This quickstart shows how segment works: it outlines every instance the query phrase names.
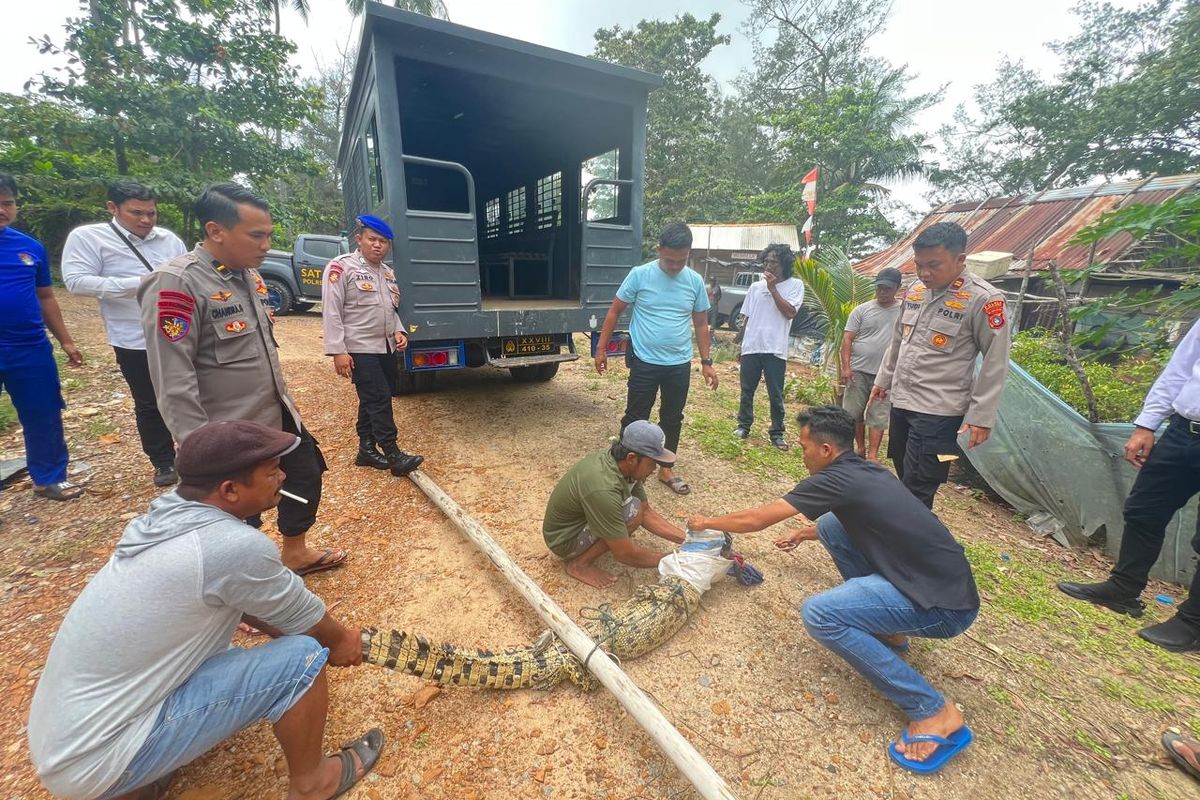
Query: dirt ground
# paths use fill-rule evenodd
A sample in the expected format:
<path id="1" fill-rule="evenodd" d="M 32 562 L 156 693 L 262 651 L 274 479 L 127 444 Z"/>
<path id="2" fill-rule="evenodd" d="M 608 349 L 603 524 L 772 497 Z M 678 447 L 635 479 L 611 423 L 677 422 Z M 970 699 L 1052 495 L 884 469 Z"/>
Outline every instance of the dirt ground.
<path id="1" fill-rule="evenodd" d="M 851 670 L 808 638 L 796 613 L 804 597 L 834 584 L 837 575 L 819 545 L 808 545 L 792 555 L 773 550 L 771 533 L 738 537 L 738 547 L 766 576 L 755 589 L 724 581 L 705 596 L 700 617 L 657 651 L 624 666 L 742 798 L 1196 798 L 1200 785 L 1170 764 L 1157 741 L 1168 725 L 1200 732 L 1200 658 L 1170 655 L 1136 639 L 1137 626 L 1171 614 L 1157 602 L 1141 623 L 1068 601 L 1053 589 L 1066 574 L 1098 579 L 1109 565 L 1097 554 L 1065 551 L 1040 539 L 1004 508 L 965 488 L 946 485 L 935 509 L 968 549 L 985 604 L 969 634 L 950 641 L 917 641 L 910 660 L 965 712 L 977 742 L 936 777 L 917 777 L 894 767 L 884 752 L 905 719 Z M 698 796 L 603 688 L 589 694 L 567 685 L 545 693 L 445 689 L 427 703 L 413 702 L 420 680 L 367 666 L 332 673 L 328 748 L 379 724 L 391 740 L 379 766 L 352 798 L 690 798 Z M 398 628 L 463 645 L 496 648 L 529 642 L 543 630 L 539 620 L 491 566 L 410 481 L 353 466 L 355 395 L 321 354 L 319 315 L 281 318 L 276 329 L 288 383 L 331 466 L 313 542 L 350 549 L 349 565 L 308 581 L 346 623 Z M 71 455 L 90 491 L 82 501 L 58 505 L 33 496 L 27 479 L 5 487 L 0 503 L 0 797 L 45 798 L 30 765 L 24 731 L 29 701 L 53 636 L 71 600 L 108 557 L 125 521 L 142 512 L 155 494 L 138 442 L 131 407 L 93 304 L 61 294 L 60 303 L 89 361 L 82 370 L 65 372 Z M 622 579 L 607 591 L 568 580 L 538 535 L 544 502 L 562 470 L 614 433 L 623 407 L 625 370 L 618 365 L 601 379 L 583 361 L 565 366 L 550 384 L 515 384 L 507 374 L 483 369 L 442 376 L 437 392 L 395 399 L 403 446 L 427 456 L 424 471 L 491 532 L 517 563 L 569 613 L 621 600 L 655 575 L 606 562 Z M 723 512 L 780 496 L 803 472 L 798 451 L 778 455 L 766 442 L 761 426 L 744 446 L 731 439 L 737 392 L 736 365 L 718 362 L 722 387 L 710 393 L 695 376 L 679 463 L 694 492 L 679 498 L 652 482 L 650 501 L 671 516 Z M 169 797 L 190 800 L 282 797 L 287 786 L 281 758 L 268 727 L 259 724 L 182 770 Z M 0 436 L 0 457 L 20 451 L 19 431 Z M 1180 598 L 1180 588 L 1156 584 L 1149 591 Z"/>

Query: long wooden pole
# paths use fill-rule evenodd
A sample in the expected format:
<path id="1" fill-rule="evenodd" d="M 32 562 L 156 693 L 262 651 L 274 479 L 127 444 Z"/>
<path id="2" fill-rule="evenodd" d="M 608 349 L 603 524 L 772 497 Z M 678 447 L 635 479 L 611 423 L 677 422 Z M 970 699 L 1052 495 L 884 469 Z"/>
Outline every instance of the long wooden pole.
<path id="1" fill-rule="evenodd" d="M 609 658 L 600 651 L 593 653 L 595 643 L 537 584 L 516 565 L 483 527 L 468 514 L 430 478 L 418 470 L 409 474 L 410 478 L 491 561 L 570 650 L 615 697 L 706 800 L 737 800 L 725 781 L 680 733 L 632 680 Z"/>

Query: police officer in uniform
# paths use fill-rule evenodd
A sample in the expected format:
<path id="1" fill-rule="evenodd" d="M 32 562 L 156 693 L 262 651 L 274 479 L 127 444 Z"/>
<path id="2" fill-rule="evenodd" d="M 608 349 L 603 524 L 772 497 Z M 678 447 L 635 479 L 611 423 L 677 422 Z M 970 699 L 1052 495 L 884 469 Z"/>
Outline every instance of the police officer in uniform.
<path id="1" fill-rule="evenodd" d="M 1004 296 L 993 286 L 965 270 L 967 234 L 957 223 L 947 222 L 933 224 L 919 234 L 913 244 L 918 279 L 908 290 L 895 334 L 876 377 L 871 398 L 892 401 L 888 451 L 900 480 L 930 509 L 937 489 L 947 478 L 950 460 L 957 454 L 956 435 L 969 431 L 968 447 L 976 447 L 989 439 L 1007 374 L 1010 339 Z M 975 376 L 975 360 L 982 353 L 982 369 Z"/>
<path id="2" fill-rule="evenodd" d="M 384 220 L 368 214 L 357 217 L 360 227 L 355 237 L 358 247 L 355 252 L 335 258 L 325 269 L 322 282 L 322 305 L 325 353 L 333 357 L 336 374 L 353 380 L 359 403 L 356 429 L 360 443 L 355 465 L 391 470 L 394 475 L 404 476 L 423 463 L 423 456 L 406 453 L 397 447 L 397 431 L 392 408 L 392 396 L 397 392 L 398 376 L 397 353 L 406 350 L 408 342 L 397 314 L 399 292 L 392 268 L 383 263 L 391 247 L 394 233 Z"/>
<path id="3" fill-rule="evenodd" d="M 299 435 L 301 444 L 280 459 L 286 478 L 282 488 L 308 501 L 303 503 L 284 497 L 278 505 L 278 527 L 283 537 L 282 562 L 300 575 L 340 566 L 347 559 L 346 551 L 327 548 L 320 552 L 307 547 L 305 532 L 315 523 L 326 465 L 317 443 L 303 424 L 283 378 L 272 329 L 274 324 L 265 303 L 268 290 L 256 269 L 270 248 L 273 224 L 267 203 L 242 186 L 226 183 L 209 186 L 196 203 L 196 214 L 205 237 L 194 249 L 146 273 L 137 293 L 146 340 L 148 362 L 160 412 L 177 443 L 208 421 L 231 419 L 249 420 Z"/>

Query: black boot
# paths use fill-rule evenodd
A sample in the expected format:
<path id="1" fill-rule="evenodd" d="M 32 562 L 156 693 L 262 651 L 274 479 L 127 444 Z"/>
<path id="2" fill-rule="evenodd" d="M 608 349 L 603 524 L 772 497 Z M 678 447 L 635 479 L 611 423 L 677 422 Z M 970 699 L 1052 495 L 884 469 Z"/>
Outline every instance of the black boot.
<path id="1" fill-rule="evenodd" d="M 360 439 L 360 445 L 354 465 L 358 466 L 371 467 L 377 469 L 388 469 L 391 465 L 389 459 L 379 452 L 374 441 L 370 439 Z"/>
<path id="2" fill-rule="evenodd" d="M 1189 652 L 1200 651 L 1200 630 L 1182 619 L 1178 615 L 1166 621 L 1139 630 L 1137 635 L 1143 639 L 1167 650 L 1175 652 Z"/>
<path id="3" fill-rule="evenodd" d="M 395 443 L 382 445 L 383 451 L 393 475 L 400 477 L 405 476 L 419 467 L 424 462 L 424 457 L 420 455 L 407 453 L 397 447 Z"/>
<path id="4" fill-rule="evenodd" d="M 1129 616 L 1138 617 L 1142 616 L 1144 607 L 1138 596 L 1121 590 L 1110 581 L 1090 584 L 1063 581 L 1058 583 L 1058 588 L 1071 597 L 1089 602 Z"/>

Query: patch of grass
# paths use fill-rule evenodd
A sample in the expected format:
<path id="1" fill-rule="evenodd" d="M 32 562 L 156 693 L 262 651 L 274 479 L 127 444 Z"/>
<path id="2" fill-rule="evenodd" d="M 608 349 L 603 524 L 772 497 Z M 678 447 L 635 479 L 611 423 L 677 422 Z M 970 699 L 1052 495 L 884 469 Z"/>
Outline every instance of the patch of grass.
<path id="1" fill-rule="evenodd" d="M 1200 739 L 1200 718 L 1195 718 L 1189 721 L 1189 725 L 1191 729 L 1194 736 Z"/>
<path id="2" fill-rule="evenodd" d="M 6 432 L 17 425 L 18 422 L 16 412 L 6 392 L 0 399 L 0 433 Z"/>
<path id="3" fill-rule="evenodd" d="M 1105 745 L 1084 731 L 1076 731 L 1074 735 L 1075 740 L 1096 754 L 1107 759 L 1111 758 L 1112 754 Z"/>
<path id="4" fill-rule="evenodd" d="M 106 434 L 111 433 L 117 430 L 116 424 L 106 416 L 102 415 L 98 415 L 90 418 L 87 424 L 86 431 L 89 438 L 96 439 Z"/>
<path id="5" fill-rule="evenodd" d="M 732 434 L 735 424 L 731 420 L 702 413 L 689 414 L 686 427 L 703 452 L 729 462 L 739 469 L 764 477 L 777 478 L 782 476 L 796 482 L 807 476 L 798 448 L 784 452 L 773 447 L 763 438 L 755 436 L 747 440 L 739 440 Z"/>
<path id="6" fill-rule="evenodd" d="M 1101 678 L 1102 690 L 1108 696 L 1126 703 L 1141 710 L 1163 712 L 1174 712 L 1176 709 L 1173 703 L 1148 695 L 1145 688 L 1140 684 L 1132 684 L 1126 683 L 1117 678 Z"/>
<path id="7" fill-rule="evenodd" d="M 985 691 L 993 700 L 1002 705 L 1011 705 L 1011 697 L 1005 689 L 997 686 L 988 686 Z"/>
<path id="8" fill-rule="evenodd" d="M 413 750 L 421 750 L 426 748 L 429 744 L 429 736 L 428 732 L 423 732 L 416 737 L 411 746 Z"/>
<path id="9" fill-rule="evenodd" d="M 734 361 L 739 353 L 740 347 L 729 340 L 714 342 L 710 352 L 714 363 L 724 363 Z"/>

